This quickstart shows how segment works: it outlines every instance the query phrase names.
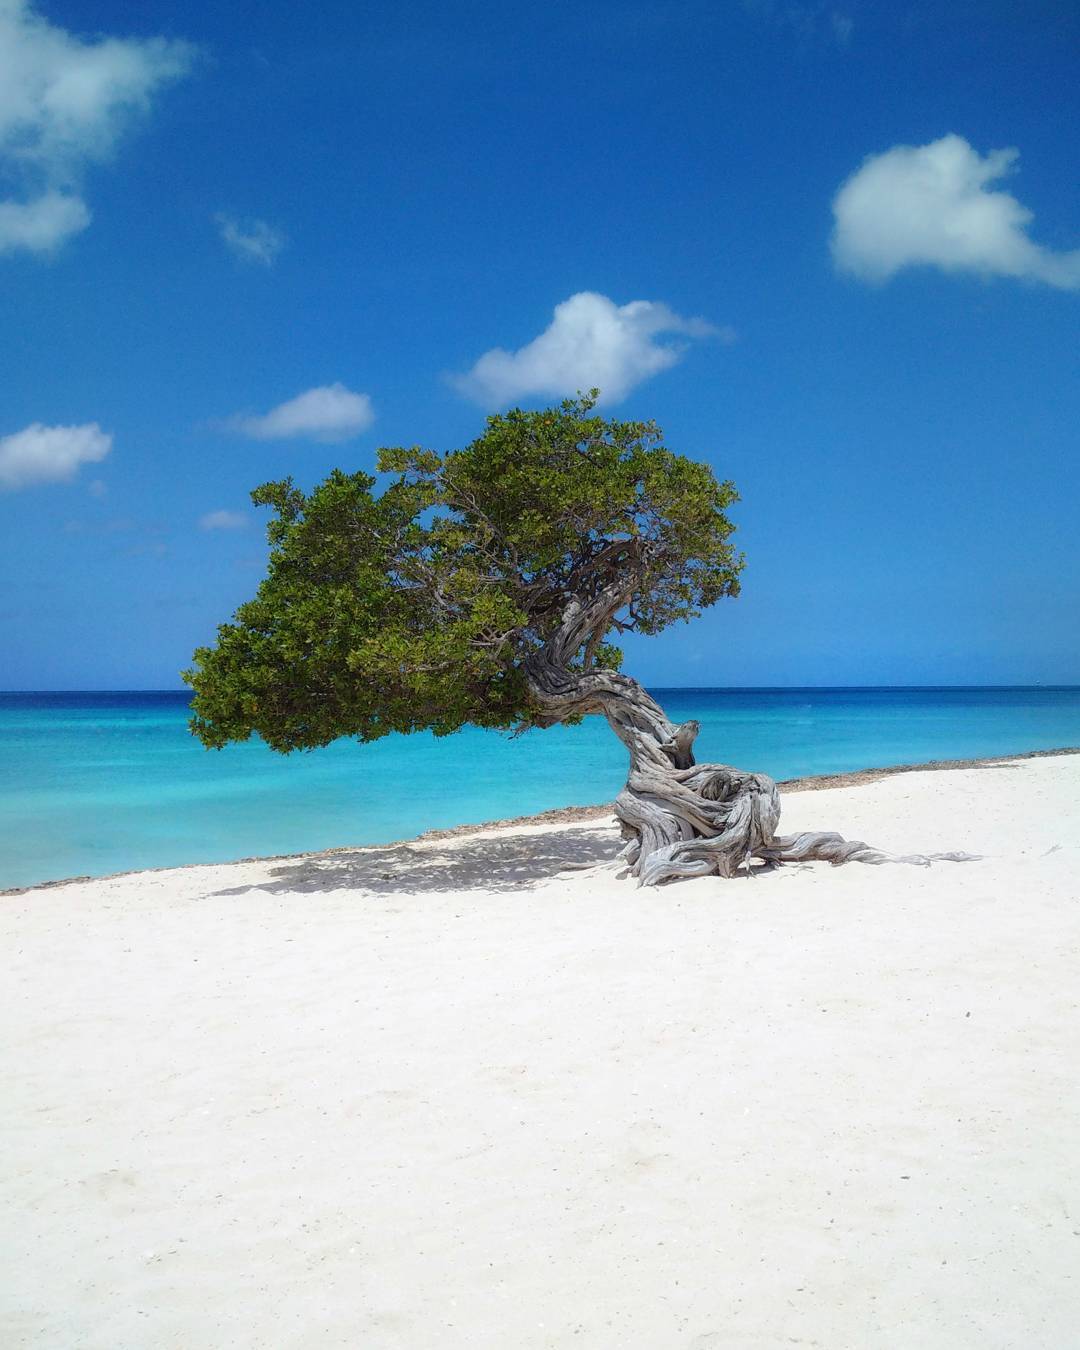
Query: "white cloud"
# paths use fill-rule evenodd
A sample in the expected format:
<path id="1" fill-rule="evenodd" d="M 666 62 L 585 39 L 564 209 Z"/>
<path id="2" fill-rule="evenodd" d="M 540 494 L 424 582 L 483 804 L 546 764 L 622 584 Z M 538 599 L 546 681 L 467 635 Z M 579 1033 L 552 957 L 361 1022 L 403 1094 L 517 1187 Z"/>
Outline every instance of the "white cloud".
<path id="1" fill-rule="evenodd" d="M 249 523 L 249 518 L 245 513 L 223 509 L 219 509 L 204 514 L 199 521 L 200 528 L 205 531 L 224 530 L 238 530 L 246 528 Z"/>
<path id="2" fill-rule="evenodd" d="M 661 343 L 654 340 L 663 333 L 700 338 L 718 332 L 703 320 L 682 318 L 662 303 L 640 300 L 619 306 L 606 296 L 581 291 L 556 306 L 550 327 L 525 346 L 512 352 L 497 347 L 483 354 L 469 371 L 450 380 L 459 391 L 488 407 L 500 407 L 520 398 L 570 396 L 578 391 L 599 388 L 602 402 L 617 402 L 644 380 L 678 363 L 686 349 L 687 343 Z M 730 329 L 719 334 L 730 341 Z"/>
<path id="3" fill-rule="evenodd" d="M 235 254 L 246 261 L 257 262 L 267 267 L 272 266 L 286 243 L 286 238 L 283 233 L 266 222 L 258 219 L 241 222 L 229 214 L 222 212 L 215 217 L 222 239 Z"/>
<path id="4" fill-rule="evenodd" d="M 99 462 L 107 456 L 112 446 L 112 435 L 102 432 L 97 423 L 50 427 L 35 422 L 21 431 L 0 439 L 0 490 L 14 490 L 42 483 L 70 481 L 82 463 Z"/>
<path id="5" fill-rule="evenodd" d="M 191 64 L 195 48 L 184 42 L 159 38 L 142 39 L 100 38 L 86 42 L 38 14 L 30 0 L 0 0 L 0 168 L 22 188 L 22 199 L 0 203 L 0 252 L 18 250 L 46 253 L 88 225 L 91 215 L 80 193 L 82 174 L 88 163 L 109 158 L 130 120 L 147 111 L 157 87 L 186 73 Z"/>
<path id="6" fill-rule="evenodd" d="M 90 222 L 90 212 L 80 197 L 51 190 L 28 202 L 0 201 L 0 253 L 21 250 L 42 253 L 52 252 L 69 238 L 85 229 Z"/>
<path id="7" fill-rule="evenodd" d="M 831 248 L 838 267 L 868 281 L 886 281 L 904 267 L 921 265 L 1038 281 L 1064 289 L 1080 289 L 1080 250 L 1057 252 L 1035 243 L 1026 232 L 1034 214 L 1010 194 L 988 186 L 1011 171 L 1019 154 L 1015 149 L 993 150 L 983 158 L 959 135 L 948 135 L 923 147 L 898 146 L 868 159 L 841 187 L 833 203 L 835 222 Z"/>
<path id="8" fill-rule="evenodd" d="M 311 389 L 261 415 L 237 415 L 225 423 L 229 428 L 253 439 L 265 440 L 307 438 L 326 443 L 336 443 L 351 439 L 371 426 L 375 418 L 370 398 L 367 394 L 354 393 L 340 383 Z"/>

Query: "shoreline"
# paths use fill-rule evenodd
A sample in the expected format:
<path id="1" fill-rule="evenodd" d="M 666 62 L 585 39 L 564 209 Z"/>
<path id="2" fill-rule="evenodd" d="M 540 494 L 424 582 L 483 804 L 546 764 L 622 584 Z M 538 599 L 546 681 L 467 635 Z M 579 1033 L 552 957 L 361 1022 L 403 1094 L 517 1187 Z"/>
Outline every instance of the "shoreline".
<path id="1" fill-rule="evenodd" d="M 492 820 L 426 831 L 412 837 L 365 844 L 335 846 L 326 849 L 269 855 L 255 855 L 208 862 L 204 861 L 149 868 L 138 868 L 100 875 L 79 875 L 44 881 L 25 886 L 0 889 L 0 899 L 76 884 L 107 881 L 142 874 L 150 875 L 210 866 L 221 866 L 320 858 L 424 842 L 428 843 L 491 831 L 551 824 L 577 825 L 602 820 L 612 815 L 612 803 L 595 805 L 572 805 L 523 816 Z M 850 787 L 868 784 L 906 773 L 947 771 L 991 767 L 1004 763 L 1080 754 L 1080 745 L 972 759 L 953 759 L 867 768 L 832 774 L 816 775 L 776 781 L 782 794 Z"/>

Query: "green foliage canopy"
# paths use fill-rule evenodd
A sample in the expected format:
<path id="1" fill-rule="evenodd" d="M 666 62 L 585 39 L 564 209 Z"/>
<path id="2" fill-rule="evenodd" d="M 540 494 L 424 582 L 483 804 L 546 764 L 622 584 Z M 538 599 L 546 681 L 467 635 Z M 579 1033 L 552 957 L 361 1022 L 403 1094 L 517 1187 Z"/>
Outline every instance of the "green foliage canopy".
<path id="1" fill-rule="evenodd" d="M 365 473 L 335 471 L 307 495 L 288 479 L 259 486 L 251 499 L 272 508 L 269 568 L 255 596 L 218 630 L 217 646 L 198 649 L 184 679 L 194 688 L 192 730 L 211 748 L 257 734 L 278 751 L 317 747 L 347 734 L 368 742 L 392 731 L 450 733 L 466 724 L 502 728 L 531 724 L 526 661 L 554 639 L 569 605 L 611 595 L 602 616 L 568 660 L 569 669 L 617 668 L 622 653 L 606 639 L 625 630 L 654 634 L 737 591 L 742 561 L 728 542 L 734 528 L 723 512 L 738 496 L 706 466 L 668 450 L 655 423 L 606 421 L 595 414 L 596 392 L 540 412 L 516 410 L 489 418 L 483 435 L 464 449 L 443 454 L 418 448 L 383 448 L 377 458 L 384 483 Z"/>

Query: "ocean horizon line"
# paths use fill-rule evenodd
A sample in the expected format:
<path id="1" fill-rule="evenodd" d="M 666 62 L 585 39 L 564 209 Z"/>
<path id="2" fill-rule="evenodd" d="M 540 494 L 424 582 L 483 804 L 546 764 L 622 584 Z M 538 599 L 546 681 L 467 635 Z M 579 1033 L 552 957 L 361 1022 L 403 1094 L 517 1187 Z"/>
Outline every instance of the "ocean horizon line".
<path id="1" fill-rule="evenodd" d="M 886 692 L 950 692 L 1039 690 L 1050 691 L 1079 691 L 1080 683 L 1053 683 L 1047 682 L 990 684 L 968 683 L 815 685 L 811 684 L 775 685 L 667 685 L 642 681 L 646 688 L 655 693 L 788 693 L 811 692 L 817 693 Z M 190 692 L 183 688 L 101 688 L 27 689 L 0 689 L 0 697 L 35 696 L 151 694 L 191 697 Z"/>

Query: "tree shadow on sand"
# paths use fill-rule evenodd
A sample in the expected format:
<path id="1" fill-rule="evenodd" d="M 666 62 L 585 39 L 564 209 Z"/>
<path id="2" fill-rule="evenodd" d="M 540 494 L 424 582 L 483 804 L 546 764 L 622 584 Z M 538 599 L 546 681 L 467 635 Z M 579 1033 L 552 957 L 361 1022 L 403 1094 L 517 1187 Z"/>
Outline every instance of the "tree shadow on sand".
<path id="1" fill-rule="evenodd" d="M 215 891 L 214 896 L 242 895 L 256 890 L 274 894 L 351 890 L 368 894 L 412 894 L 464 891 L 478 888 L 500 893 L 532 888 L 552 880 L 560 874 L 613 861 L 623 845 L 616 831 L 607 831 L 575 830 L 538 834 L 464 839 L 443 843 L 405 844 L 302 856 L 271 868 L 272 880 Z"/>

